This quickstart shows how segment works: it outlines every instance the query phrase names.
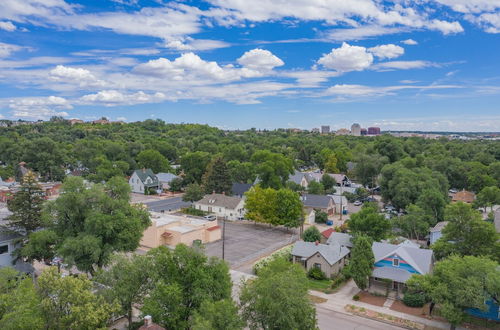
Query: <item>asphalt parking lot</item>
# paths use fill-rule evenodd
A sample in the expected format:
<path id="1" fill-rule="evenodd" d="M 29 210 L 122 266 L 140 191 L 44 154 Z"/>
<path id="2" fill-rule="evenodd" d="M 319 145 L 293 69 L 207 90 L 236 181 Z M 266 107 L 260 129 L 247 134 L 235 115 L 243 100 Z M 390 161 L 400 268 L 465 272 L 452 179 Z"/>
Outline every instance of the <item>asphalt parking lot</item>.
<path id="1" fill-rule="evenodd" d="M 271 253 L 280 248 L 293 242 L 297 239 L 298 235 L 291 231 L 286 232 L 286 229 L 269 227 L 267 225 L 255 224 L 247 221 L 237 222 L 226 221 L 225 228 L 225 259 L 230 265 L 231 269 L 240 271 L 251 274 L 252 272 L 252 266 L 255 261 Z M 211 243 L 205 245 L 205 253 L 209 256 L 216 256 L 222 259 L 222 240 Z M 219 220 L 219 224 L 222 228 L 223 223 Z"/>

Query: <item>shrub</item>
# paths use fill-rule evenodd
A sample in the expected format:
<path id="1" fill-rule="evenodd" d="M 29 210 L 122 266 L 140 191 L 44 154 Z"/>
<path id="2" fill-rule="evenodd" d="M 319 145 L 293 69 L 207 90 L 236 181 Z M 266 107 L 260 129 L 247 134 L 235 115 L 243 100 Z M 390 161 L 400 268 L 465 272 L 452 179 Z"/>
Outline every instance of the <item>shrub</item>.
<path id="1" fill-rule="evenodd" d="M 313 242 L 320 241 L 321 239 L 321 234 L 319 231 L 315 226 L 310 226 L 312 227 L 307 228 L 302 235 L 302 237 L 305 242 Z"/>
<path id="2" fill-rule="evenodd" d="M 208 212 L 196 209 L 192 206 L 187 208 L 183 208 L 182 207 L 181 212 L 189 215 L 198 216 L 204 216 L 210 213 L 208 213 Z"/>
<path id="3" fill-rule="evenodd" d="M 318 268 L 314 267 L 308 270 L 308 277 L 309 277 L 316 280 L 322 280 L 326 279 L 326 275 Z"/>
<path id="4" fill-rule="evenodd" d="M 421 293 L 408 292 L 404 294 L 403 301 L 403 302 L 406 306 L 413 307 L 422 307 L 426 302 L 425 295 Z"/>
<path id="5" fill-rule="evenodd" d="M 354 295 L 352 299 L 355 301 L 359 301 L 360 300 L 360 296 L 356 294 L 357 295 Z"/>
<path id="6" fill-rule="evenodd" d="M 341 272 L 339 275 L 334 278 L 333 278 L 331 286 L 332 289 L 335 289 L 343 283 L 347 279 Z"/>
<path id="7" fill-rule="evenodd" d="M 254 264 L 253 269 L 254 274 L 258 275 L 259 270 L 265 267 L 270 263 L 275 260 L 279 258 L 283 258 L 284 260 L 291 261 L 292 257 L 291 258 L 291 253 L 293 246 L 287 246 L 283 248 L 260 260 Z"/>
<path id="8" fill-rule="evenodd" d="M 317 210 L 316 212 L 315 210 L 315 222 L 317 223 L 321 223 L 325 224 L 328 219 L 328 215 L 325 212 Z"/>

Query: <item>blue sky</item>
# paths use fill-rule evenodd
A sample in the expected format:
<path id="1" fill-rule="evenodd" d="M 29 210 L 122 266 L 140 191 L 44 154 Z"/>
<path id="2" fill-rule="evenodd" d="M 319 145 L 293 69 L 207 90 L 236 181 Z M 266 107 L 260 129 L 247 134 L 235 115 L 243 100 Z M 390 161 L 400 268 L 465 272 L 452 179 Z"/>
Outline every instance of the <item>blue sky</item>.
<path id="1" fill-rule="evenodd" d="M 0 5 L 0 119 L 47 119 L 54 115 L 89 120 L 104 116 L 116 120 L 135 121 L 158 117 L 168 122 L 189 122 L 204 123 L 227 129 L 294 127 L 308 129 L 326 124 L 337 130 L 358 121 L 363 127 L 378 126 L 386 130 L 500 131 L 500 0 L 349 0 L 209 0 L 205 1 L 119 0 L 1 0 Z"/>

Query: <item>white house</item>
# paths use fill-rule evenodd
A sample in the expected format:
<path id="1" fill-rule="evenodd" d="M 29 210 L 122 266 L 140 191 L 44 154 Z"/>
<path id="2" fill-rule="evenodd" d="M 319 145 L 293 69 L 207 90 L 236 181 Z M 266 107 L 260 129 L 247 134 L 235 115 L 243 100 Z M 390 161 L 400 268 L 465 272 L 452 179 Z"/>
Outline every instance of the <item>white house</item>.
<path id="1" fill-rule="evenodd" d="M 161 184 L 159 181 L 157 176 L 153 173 L 151 169 L 142 169 L 140 170 L 135 170 L 129 180 L 129 184 L 131 188 L 132 192 L 137 193 L 147 194 L 147 191 L 152 189 L 156 191 L 161 189 Z"/>
<path id="2" fill-rule="evenodd" d="M 438 222 L 434 227 L 430 229 L 429 242 L 429 244 L 434 244 L 438 239 L 442 237 L 442 231 L 446 225 L 449 223 L 446 221 L 441 221 L 443 222 Z"/>
<path id="3" fill-rule="evenodd" d="M 237 220 L 242 219 L 245 213 L 244 204 L 244 199 L 237 197 L 233 196 L 229 196 L 222 194 L 214 194 L 205 195 L 202 199 L 198 201 L 193 204 L 194 208 L 200 210 L 214 214 L 219 218 L 224 219 L 233 220 Z"/>
<path id="4" fill-rule="evenodd" d="M 14 255 L 14 251 L 18 248 L 18 244 L 15 243 L 21 236 L 15 233 L 5 232 L 0 230 L 0 268 L 5 267 L 12 267 L 21 272 L 30 273 L 34 271 L 32 265 L 24 262 L 20 260 L 15 263 L 13 263 L 15 259 Z M 11 213 L 5 208 L 0 208 L 0 225 L 4 225 L 4 218 Z"/>

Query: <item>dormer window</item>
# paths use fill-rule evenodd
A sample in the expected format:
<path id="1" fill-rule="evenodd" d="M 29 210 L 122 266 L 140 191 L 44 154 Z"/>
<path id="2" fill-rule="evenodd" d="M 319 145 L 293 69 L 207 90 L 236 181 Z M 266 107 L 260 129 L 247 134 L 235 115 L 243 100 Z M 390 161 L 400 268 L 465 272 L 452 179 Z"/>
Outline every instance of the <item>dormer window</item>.
<path id="1" fill-rule="evenodd" d="M 397 258 L 393 258 L 393 266 L 395 267 L 399 267 L 399 259 Z"/>

